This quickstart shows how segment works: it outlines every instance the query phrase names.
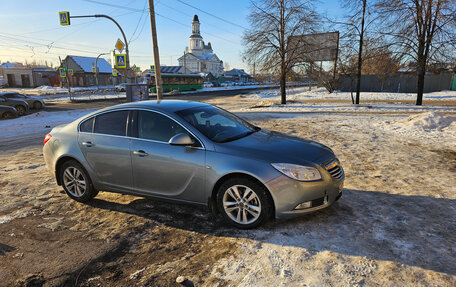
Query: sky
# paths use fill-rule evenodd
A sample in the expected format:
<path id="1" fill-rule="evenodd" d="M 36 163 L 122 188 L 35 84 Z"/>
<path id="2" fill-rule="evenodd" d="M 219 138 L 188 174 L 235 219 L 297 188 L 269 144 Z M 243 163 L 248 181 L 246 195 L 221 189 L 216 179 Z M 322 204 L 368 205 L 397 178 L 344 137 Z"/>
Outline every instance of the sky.
<path id="1" fill-rule="evenodd" d="M 90 56 L 94 57 L 114 49 L 115 43 L 119 37 L 123 42 L 122 36 L 115 24 L 105 18 L 72 18 L 70 26 L 60 26 L 58 11 L 69 11 L 71 16 L 84 15 L 105 14 L 114 18 L 123 29 L 129 42 L 130 58 L 131 65 L 135 64 L 143 70 L 153 64 L 152 42 L 147 0 L 40 0 L 0 0 L 0 62 L 12 61 L 29 62 L 36 61 L 55 65 L 59 65 L 59 57 L 63 59 L 67 55 Z M 184 54 L 185 47 L 189 45 L 193 15 L 197 14 L 201 24 L 200 29 L 205 43 L 211 42 L 214 53 L 232 68 L 250 69 L 242 60 L 242 34 L 249 25 L 248 19 L 250 0 L 155 0 L 156 22 L 161 65 L 178 65 L 177 59 Z M 322 14 L 337 15 L 339 8 L 339 0 L 318 1 L 315 6 Z"/>

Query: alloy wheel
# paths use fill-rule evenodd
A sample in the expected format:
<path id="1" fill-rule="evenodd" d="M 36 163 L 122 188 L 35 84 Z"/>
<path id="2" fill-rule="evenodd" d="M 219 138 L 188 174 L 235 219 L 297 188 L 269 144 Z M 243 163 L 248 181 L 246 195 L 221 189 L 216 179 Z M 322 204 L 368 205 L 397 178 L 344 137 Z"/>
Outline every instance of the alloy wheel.
<path id="1" fill-rule="evenodd" d="M 65 169 L 63 178 L 63 182 L 65 187 L 70 194 L 76 197 L 79 197 L 83 196 L 86 191 L 87 187 L 87 182 L 82 172 L 78 169 L 76 167 L 70 166 Z"/>
<path id="2" fill-rule="evenodd" d="M 223 206 L 224 210 L 231 220 L 239 224 L 244 224 L 242 225 L 250 224 L 256 221 L 260 217 L 261 211 L 261 203 L 259 198 L 257 194 L 250 188 L 246 186 L 242 185 L 235 185 L 230 187 L 224 192 L 223 199 Z"/>

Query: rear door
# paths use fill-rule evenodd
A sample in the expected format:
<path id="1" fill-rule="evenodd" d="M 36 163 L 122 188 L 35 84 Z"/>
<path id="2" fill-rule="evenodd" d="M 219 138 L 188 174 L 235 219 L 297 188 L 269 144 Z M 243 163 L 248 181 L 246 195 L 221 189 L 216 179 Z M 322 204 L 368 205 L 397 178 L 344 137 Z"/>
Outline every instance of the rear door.
<path id="1" fill-rule="evenodd" d="M 79 142 L 82 151 L 90 167 L 95 174 L 98 182 L 110 190 L 117 191 L 130 190 L 133 188 L 130 149 L 131 139 L 127 137 L 127 133 L 129 114 L 129 110 L 122 110 L 103 113 L 96 116 L 86 122 L 81 123 L 80 127 Z M 89 130 L 91 125 L 93 133 L 81 132 L 85 129 Z"/>
<path id="2" fill-rule="evenodd" d="M 131 153 L 134 183 L 136 191 L 157 196 L 168 197 L 195 202 L 206 202 L 204 191 L 205 171 L 205 150 L 200 142 L 183 127 L 177 122 L 166 115 L 152 111 L 138 110 L 135 116 L 136 124 L 132 126 L 137 132 L 133 134 L 137 137 L 132 139 L 131 148 Z M 168 143 L 169 139 L 180 133 L 188 133 L 198 144 L 192 147 L 184 146 L 175 146 Z"/>

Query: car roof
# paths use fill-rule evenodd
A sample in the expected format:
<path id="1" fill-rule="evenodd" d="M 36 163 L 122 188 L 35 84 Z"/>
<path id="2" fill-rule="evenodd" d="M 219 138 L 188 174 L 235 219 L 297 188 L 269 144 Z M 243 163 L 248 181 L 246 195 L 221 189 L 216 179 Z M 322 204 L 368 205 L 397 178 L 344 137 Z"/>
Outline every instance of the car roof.
<path id="1" fill-rule="evenodd" d="M 178 111 L 195 107 L 210 106 L 210 105 L 205 103 L 199 102 L 179 100 L 163 100 L 159 101 L 153 100 L 149 100 L 147 101 L 142 101 L 123 104 L 113 106 L 105 109 L 105 110 L 109 110 L 121 108 L 143 108 L 156 110 L 171 113 Z"/>

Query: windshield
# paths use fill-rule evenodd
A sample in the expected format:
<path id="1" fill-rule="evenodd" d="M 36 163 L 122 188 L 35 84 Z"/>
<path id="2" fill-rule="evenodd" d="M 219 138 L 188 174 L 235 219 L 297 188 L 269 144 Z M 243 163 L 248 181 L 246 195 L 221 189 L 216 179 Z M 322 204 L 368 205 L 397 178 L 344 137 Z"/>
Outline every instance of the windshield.
<path id="1" fill-rule="evenodd" d="M 231 141 L 247 136 L 261 129 L 254 126 L 234 115 L 219 108 L 212 106 L 205 106 L 201 107 L 196 107 L 175 112 L 208 138 L 219 143 Z"/>

